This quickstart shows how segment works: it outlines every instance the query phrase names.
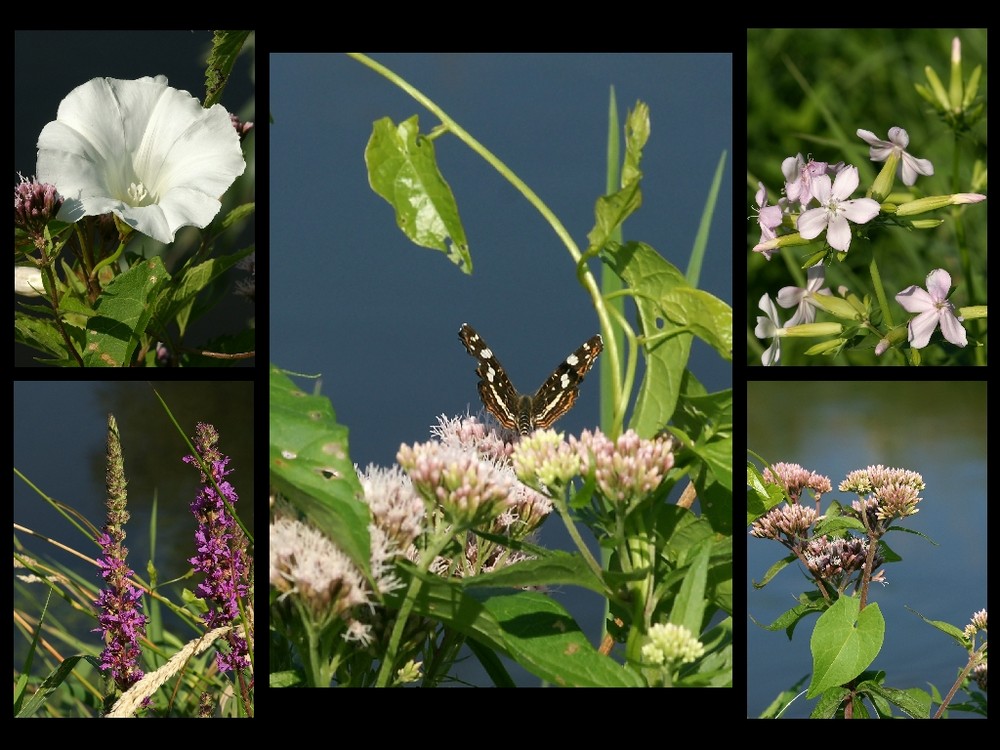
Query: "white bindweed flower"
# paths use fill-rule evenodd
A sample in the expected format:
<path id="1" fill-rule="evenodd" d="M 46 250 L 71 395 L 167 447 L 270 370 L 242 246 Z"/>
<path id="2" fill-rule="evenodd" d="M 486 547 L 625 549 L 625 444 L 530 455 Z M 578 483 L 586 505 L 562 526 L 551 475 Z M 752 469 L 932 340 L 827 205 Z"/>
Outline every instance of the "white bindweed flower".
<path id="1" fill-rule="evenodd" d="M 59 105 L 57 119 L 47 124 L 39 135 L 37 172 L 39 181 L 53 184 L 66 200 L 57 218 L 73 223 L 86 216 L 112 212 L 132 228 L 165 244 L 173 241 L 176 231 L 183 226 L 206 227 L 221 209 L 220 198 L 246 167 L 236 132 L 224 107 L 218 104 L 206 110 L 189 93 L 169 87 L 164 76 L 131 80 L 98 77 L 72 90 Z"/>

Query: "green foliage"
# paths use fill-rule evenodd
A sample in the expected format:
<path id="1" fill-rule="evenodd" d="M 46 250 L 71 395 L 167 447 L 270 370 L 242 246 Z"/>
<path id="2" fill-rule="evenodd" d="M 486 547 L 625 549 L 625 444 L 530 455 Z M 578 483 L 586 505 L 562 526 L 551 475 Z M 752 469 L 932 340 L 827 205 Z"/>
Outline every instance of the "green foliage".
<path id="1" fill-rule="evenodd" d="M 374 123 L 371 137 L 365 150 L 365 158 L 371 187 L 393 207 L 398 227 L 416 244 L 444 252 L 450 260 L 467 274 L 472 273 L 472 260 L 464 230 L 459 217 L 456 199 L 437 166 L 433 140 L 420 134 L 417 115 L 397 125 L 386 117 Z"/>

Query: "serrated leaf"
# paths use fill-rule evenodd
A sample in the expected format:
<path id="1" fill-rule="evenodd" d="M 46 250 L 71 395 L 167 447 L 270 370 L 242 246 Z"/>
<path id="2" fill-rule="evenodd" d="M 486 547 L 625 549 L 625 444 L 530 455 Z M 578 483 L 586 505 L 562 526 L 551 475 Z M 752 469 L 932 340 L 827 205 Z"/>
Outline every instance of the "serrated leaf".
<path id="1" fill-rule="evenodd" d="M 472 273 L 472 263 L 467 241 L 453 193 L 438 169 L 433 142 L 419 132 L 418 117 L 414 116 L 396 126 L 388 117 L 374 122 L 372 133 L 365 150 L 365 159 L 371 188 L 394 208 L 398 227 L 415 243 L 441 251 L 465 273 Z"/>

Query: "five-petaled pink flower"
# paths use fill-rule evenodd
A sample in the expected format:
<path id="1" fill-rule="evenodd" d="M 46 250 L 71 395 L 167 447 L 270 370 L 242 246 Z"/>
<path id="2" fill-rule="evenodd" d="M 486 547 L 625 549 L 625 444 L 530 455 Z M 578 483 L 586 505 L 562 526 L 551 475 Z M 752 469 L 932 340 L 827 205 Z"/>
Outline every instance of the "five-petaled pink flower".
<path id="1" fill-rule="evenodd" d="M 863 198 L 851 200 L 850 196 L 859 184 L 858 169 L 852 166 L 839 173 L 833 184 L 826 174 L 815 177 L 812 182 L 815 196 L 819 201 L 822 207 L 806 210 L 800 215 L 797 226 L 800 234 L 804 239 L 813 239 L 827 229 L 827 242 L 833 249 L 844 252 L 849 249 L 851 238 L 851 230 L 849 222 L 863 224 L 873 219 L 879 212 L 880 204 L 873 199 Z"/>
<path id="2" fill-rule="evenodd" d="M 946 299 L 951 285 L 951 276 L 943 269 L 936 269 L 927 276 L 927 291 L 915 285 L 909 287 L 896 295 L 896 300 L 907 312 L 918 313 L 908 324 L 908 339 L 912 347 L 917 349 L 924 348 L 929 342 L 931 335 L 939 323 L 946 341 L 961 347 L 967 346 L 966 332 L 961 323 L 962 318 L 956 315 L 955 306 Z"/>

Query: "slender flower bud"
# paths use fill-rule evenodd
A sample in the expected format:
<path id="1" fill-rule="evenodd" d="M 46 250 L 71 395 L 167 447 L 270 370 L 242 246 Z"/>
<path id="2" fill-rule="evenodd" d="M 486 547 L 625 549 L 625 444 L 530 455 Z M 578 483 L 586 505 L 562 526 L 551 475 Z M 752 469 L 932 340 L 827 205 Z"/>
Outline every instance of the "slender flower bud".
<path id="1" fill-rule="evenodd" d="M 143 670 L 138 667 L 140 652 L 138 639 L 145 636 L 145 624 L 148 618 L 140 613 L 142 590 L 135 587 L 129 580 L 135 573 L 125 564 L 128 551 L 124 545 L 125 533 L 124 527 L 129 517 L 126 507 L 126 484 L 123 459 L 117 425 L 113 415 L 108 416 L 107 462 L 106 482 L 107 488 L 107 522 L 97 540 L 103 550 L 98 562 L 106 585 L 95 602 L 100 626 L 94 632 L 101 632 L 106 644 L 101 656 L 101 670 L 109 670 L 116 686 L 123 691 L 143 677 Z M 142 705 L 149 705 L 148 697 Z"/>

